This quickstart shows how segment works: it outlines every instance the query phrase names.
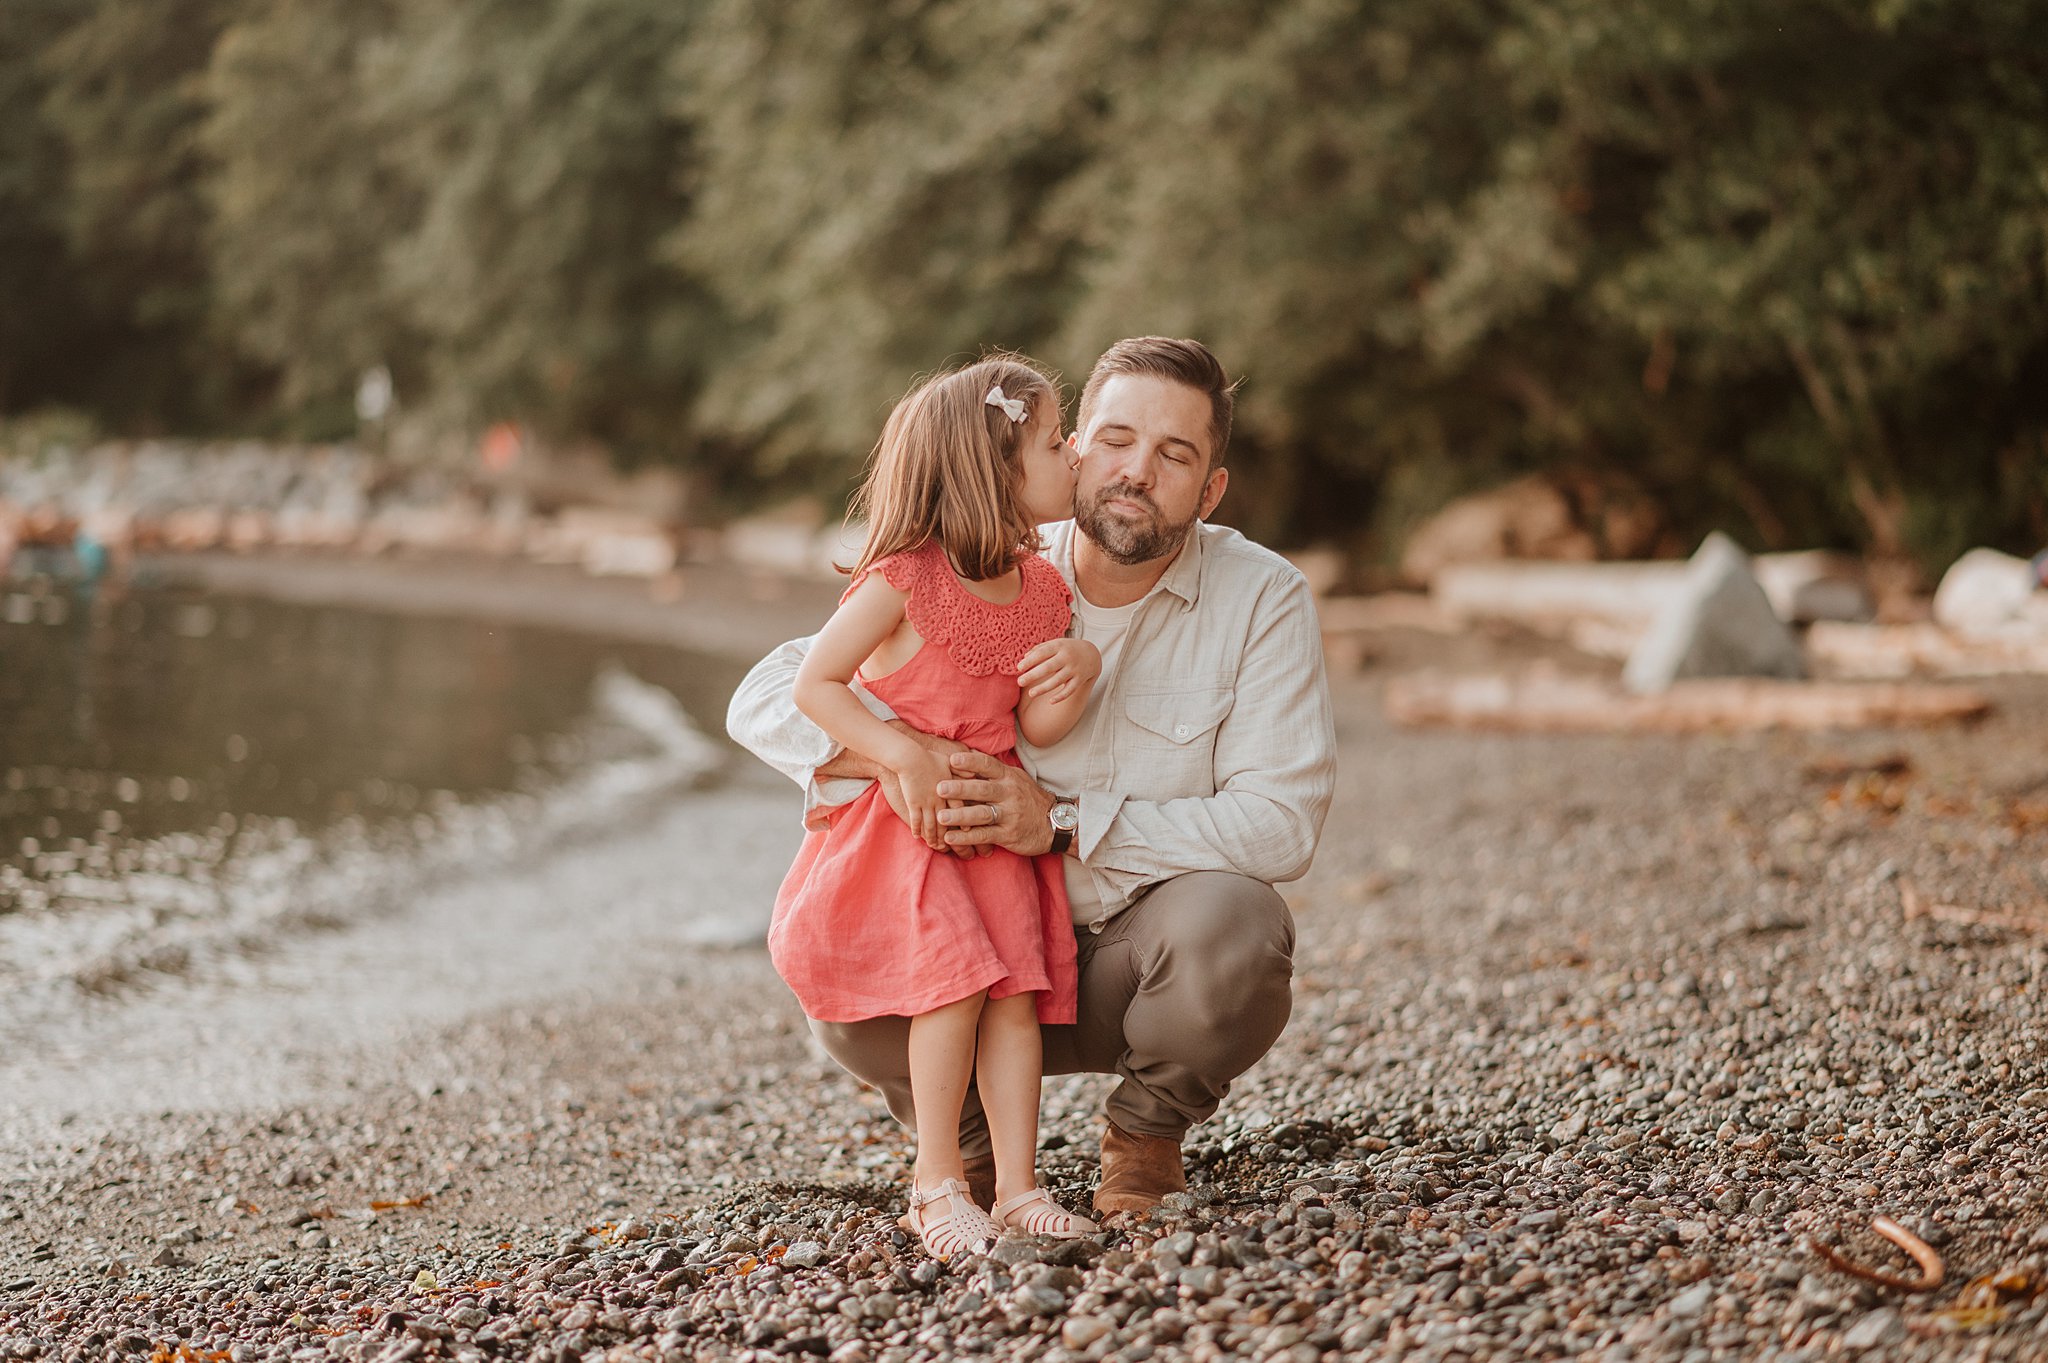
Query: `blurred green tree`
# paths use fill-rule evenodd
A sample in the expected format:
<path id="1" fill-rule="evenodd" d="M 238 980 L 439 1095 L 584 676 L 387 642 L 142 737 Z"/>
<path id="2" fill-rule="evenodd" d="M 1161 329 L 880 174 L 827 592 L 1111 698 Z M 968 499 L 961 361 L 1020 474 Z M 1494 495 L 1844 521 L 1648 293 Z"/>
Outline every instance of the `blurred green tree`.
<path id="1" fill-rule="evenodd" d="M 890 405 L 917 374 L 990 347 L 1033 348 L 1051 332 L 1070 298 L 1074 242 L 1047 226 L 1046 195 L 1080 166 L 1091 109 L 1087 91 L 1061 67 L 1069 48 L 1062 25 L 1093 29 L 1088 6 L 1058 0 L 997 0 L 972 5 L 938 0 L 855 7 L 824 0 L 712 0 L 674 69 L 677 106 L 697 130 L 702 191 L 694 215 L 668 238 L 672 257 L 713 286 L 739 327 L 734 347 L 721 358 L 707 389 L 704 417 L 750 443 L 771 466 L 822 451 L 836 455 L 870 446 Z"/>
<path id="2" fill-rule="evenodd" d="M 389 242 L 384 263 L 407 325 L 419 339 L 429 398 L 467 421 L 519 416 L 560 437 L 593 437 L 628 455 L 686 461 L 710 456 L 716 444 L 693 415 L 698 389 L 727 346 L 723 316 L 706 291 L 658 250 L 660 239 L 693 211 L 695 178 L 689 125 L 668 106 L 665 71 L 693 24 L 692 7 L 661 0 L 413 0 L 405 5 L 398 38 L 367 65 L 367 118 L 417 202 L 417 221 Z"/>
<path id="3" fill-rule="evenodd" d="M 404 323 L 403 302 L 387 280 L 383 256 L 417 221 L 420 193 L 399 171 L 379 128 L 366 112 L 374 63 L 395 42 L 396 0 L 245 0 L 215 46 L 205 78 L 207 113 L 199 138 L 212 168 L 205 182 L 210 213 L 208 239 L 219 313 L 242 347 L 274 368 L 279 383 L 273 401 L 302 428 L 339 435 L 353 428 L 351 396 L 361 372 L 379 363 L 391 365 L 415 390 L 422 363 L 420 341 Z"/>
<path id="4" fill-rule="evenodd" d="M 1793 21 L 1760 0 L 1716 0 L 1676 10 L 1572 0 L 1220 3 L 920 0 L 870 12 L 805 0 L 724 0 L 684 56 L 684 104 L 703 129 L 706 211 L 677 230 L 676 251 L 711 277 L 746 328 L 745 342 L 713 378 L 708 413 L 776 457 L 861 446 L 910 374 L 983 343 L 1018 345 L 1079 372 L 1110 339 L 1147 330 L 1199 334 L 1247 373 L 1233 514 L 1272 538 L 1389 529 L 1465 486 L 1545 466 L 1655 497 L 1690 534 L 1724 524 L 1755 544 L 1826 541 L 1945 555 L 1965 533 L 2039 534 L 2048 488 L 2024 469 L 2041 451 L 2042 282 L 2040 18 L 2016 0 L 1820 5 Z"/>
<path id="5" fill-rule="evenodd" d="M 233 0 L 89 0 L 42 49 L 44 120 L 61 148 L 64 178 L 57 208 L 96 345 L 75 380 L 85 397 L 109 420 L 132 428 L 211 429 L 240 413 L 257 376 L 213 325 L 213 281 L 204 244 L 207 216 L 204 186 L 209 167 L 197 137 L 204 110 L 203 73 Z"/>
<path id="6" fill-rule="evenodd" d="M 1755 0 L 1719 0 L 1678 8 L 1604 6 L 1589 0 L 1528 0 L 1525 20 L 1501 49 L 1503 74 L 1520 73 L 1518 104 L 1557 110 L 1554 136 L 1596 174 L 1588 192 L 1618 197 L 1631 219 L 1578 300 L 1592 325 L 1645 347 L 1645 404 L 1677 396 L 1712 442 L 1690 461 L 1694 478 L 1726 480 L 1763 536 L 1853 538 L 1878 553 L 1944 563 L 1974 538 L 2022 535 L 2027 499 L 2019 466 L 2048 469 L 2048 83 L 2048 12 L 2016 0 L 1845 0 L 1793 10 Z M 2033 480 L 2037 517 L 2048 473 Z"/>
<path id="7" fill-rule="evenodd" d="M 223 303 L 246 344 L 281 368 L 286 403 L 344 399 L 363 368 L 383 362 L 395 370 L 401 402 L 445 425 L 473 427 L 502 417 L 528 420 L 558 439 L 593 438 L 631 455 L 682 458 L 706 445 L 690 415 L 696 389 L 722 338 L 717 308 L 655 249 L 655 241 L 690 211 L 688 128 L 662 104 L 663 67 L 687 30 L 688 8 L 647 0 L 461 0 L 449 4 L 412 0 L 262 0 L 223 36 L 213 59 L 207 145 L 220 164 L 213 183 Z"/>
<path id="8" fill-rule="evenodd" d="M 518 417 L 555 436 L 690 465 L 729 490 L 813 480 L 840 487 L 915 374 L 996 345 L 1040 355 L 1076 378 L 1115 337 L 1153 331 L 1200 335 L 1246 375 L 1228 514 L 1265 539 L 1396 543 L 1408 524 L 1459 491 L 1529 470 L 1555 470 L 1590 499 L 1614 493 L 1659 504 L 1679 543 L 1719 526 L 1758 546 L 1834 542 L 1939 564 L 1969 541 L 2030 547 L 2048 535 L 2048 13 L 2024 0 L 1824 0 L 1792 12 L 1761 0 L 1622 6 L 1595 0 L 1277 0 L 1255 7 L 1214 0 L 899 0 L 859 7 L 818 0 L 23 0 L 0 56 L 0 280 L 0 407 L 56 399 L 171 425 L 274 410 L 337 412 L 367 364 L 392 364 L 404 404 L 458 427 Z"/>
<path id="9" fill-rule="evenodd" d="M 65 0 L 20 0 L 0 29 L 0 411 L 78 398 L 66 381 L 84 366 L 92 342 L 90 325 L 82 315 L 81 283 L 69 254 L 64 211 L 63 146 L 42 112 L 51 78 L 41 55 L 72 20 L 74 7 Z"/>
<path id="10" fill-rule="evenodd" d="M 1573 268 L 1546 236 L 1547 206 L 1523 196 L 1501 197 L 1461 244 L 1446 221 L 1488 183 L 1489 157 L 1513 132 L 1500 111 L 1467 88 L 1500 15 L 1494 3 L 1401 1 L 1372 7 L 1306 0 L 1256 7 L 1150 1 L 1120 7 L 1062 63 L 1087 83 L 1096 109 L 1086 167 L 1063 188 L 1052 213 L 1083 244 L 1078 288 L 1053 344 L 1076 367 L 1122 334 L 1161 332 L 1202 336 L 1245 378 L 1233 459 L 1241 468 L 1224 511 L 1261 538 L 1356 537 L 1393 470 L 1445 468 L 1454 476 L 1422 478 L 1425 506 L 1507 470 L 1526 437 L 1495 384 L 1470 382 L 1477 365 L 1432 337 L 1472 323 L 1431 305 L 1453 292 L 1479 293 L 1505 312 L 1541 301 Z"/>

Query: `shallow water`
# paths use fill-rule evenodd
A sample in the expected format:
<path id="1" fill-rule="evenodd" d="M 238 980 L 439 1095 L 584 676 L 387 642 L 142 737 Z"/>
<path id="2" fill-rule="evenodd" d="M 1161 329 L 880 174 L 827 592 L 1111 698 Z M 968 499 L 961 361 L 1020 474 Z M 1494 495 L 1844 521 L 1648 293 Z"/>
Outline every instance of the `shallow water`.
<path id="1" fill-rule="evenodd" d="M 32 1032 L 77 1006 L 175 980 L 225 977 L 306 929 L 348 927 L 400 909 L 429 886 L 457 884 L 568 842 L 588 843 L 648 815 L 651 804 L 711 778 L 731 754 L 712 734 L 738 667 L 709 657 L 546 630 L 150 590 L 95 595 L 0 584 L 0 1035 Z"/>

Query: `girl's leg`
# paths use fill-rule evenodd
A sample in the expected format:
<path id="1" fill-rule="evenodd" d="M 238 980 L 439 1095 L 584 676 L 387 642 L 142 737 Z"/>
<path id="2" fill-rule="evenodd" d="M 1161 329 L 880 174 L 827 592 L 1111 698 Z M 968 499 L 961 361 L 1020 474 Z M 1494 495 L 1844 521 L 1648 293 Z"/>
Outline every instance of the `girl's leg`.
<path id="1" fill-rule="evenodd" d="M 996 1196 L 999 1203 L 1027 1192 L 1036 1184 L 1035 1165 L 1042 1070 L 1041 1040 L 1034 995 L 1027 993 L 987 1002 L 981 1013 L 976 1084 L 990 1130 L 996 1167 Z"/>
<path id="2" fill-rule="evenodd" d="M 1004 1227 L 1030 1234 L 1070 1238 L 1096 1231 L 1096 1223 L 1063 1209 L 1037 1186 L 1035 1163 L 1042 1068 L 1041 1038 L 1034 996 L 1028 994 L 990 1001 L 983 1010 L 978 1051 L 977 1086 L 988 1121 L 996 1166 L 995 1221 Z"/>
<path id="3" fill-rule="evenodd" d="M 949 1178 L 965 1179 L 959 1143 L 959 1124 L 962 1102 L 973 1074 L 977 1028 L 983 1011 L 986 994 L 977 994 L 914 1017 L 909 1026 L 908 1055 L 917 1144 L 913 1178 L 918 1189 L 930 1189 Z"/>

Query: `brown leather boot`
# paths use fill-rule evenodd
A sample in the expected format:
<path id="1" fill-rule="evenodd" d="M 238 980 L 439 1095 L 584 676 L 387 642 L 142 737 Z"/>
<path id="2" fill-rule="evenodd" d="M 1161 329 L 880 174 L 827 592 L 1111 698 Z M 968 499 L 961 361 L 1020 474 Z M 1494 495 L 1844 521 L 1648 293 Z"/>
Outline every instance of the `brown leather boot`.
<path id="1" fill-rule="evenodd" d="M 1137 1135 L 1124 1131 L 1113 1122 L 1108 1122 L 1102 1141 L 1101 1182 L 1092 1202 L 1097 1211 L 1106 1216 L 1124 1213 L 1142 1215 L 1157 1206 L 1167 1194 L 1187 1189 L 1178 1139 Z"/>
<path id="2" fill-rule="evenodd" d="M 965 1177 L 972 1199 L 985 1210 L 995 1204 L 996 1172 L 993 1153 L 976 1157 L 967 1157 L 964 1162 Z"/>

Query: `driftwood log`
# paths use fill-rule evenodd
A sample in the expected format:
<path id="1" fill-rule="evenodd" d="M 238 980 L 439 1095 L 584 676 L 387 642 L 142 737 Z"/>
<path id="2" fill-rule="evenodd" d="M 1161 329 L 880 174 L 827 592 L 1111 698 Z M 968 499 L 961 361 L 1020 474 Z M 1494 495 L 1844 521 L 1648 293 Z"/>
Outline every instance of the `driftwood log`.
<path id="1" fill-rule="evenodd" d="M 1839 678 L 1880 678 L 1985 676 L 2020 673 L 2048 674 L 2048 636 L 2017 631 L 2002 637 L 1967 637 L 1934 624 L 1868 625 L 1824 622 L 1813 625 L 1805 638 L 1808 655 L 1817 669 Z"/>
<path id="2" fill-rule="evenodd" d="M 1652 697 L 1633 695 L 1608 680 L 1535 673 L 1456 676 L 1417 674 L 1389 681 L 1385 697 L 1386 713 L 1397 723 L 1413 727 L 1440 727 L 1542 733 L 1687 733 L 1795 729 L 1805 730 L 1928 725 L 1975 720 L 1992 711 L 1990 698 L 1971 688 L 1929 683 L 1838 683 L 1734 679 L 1686 680 Z"/>

